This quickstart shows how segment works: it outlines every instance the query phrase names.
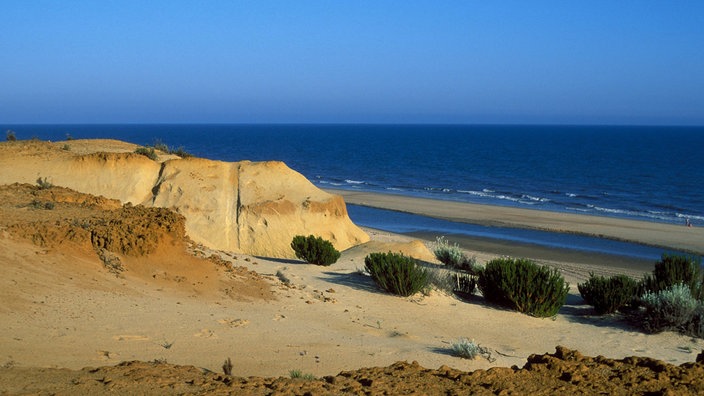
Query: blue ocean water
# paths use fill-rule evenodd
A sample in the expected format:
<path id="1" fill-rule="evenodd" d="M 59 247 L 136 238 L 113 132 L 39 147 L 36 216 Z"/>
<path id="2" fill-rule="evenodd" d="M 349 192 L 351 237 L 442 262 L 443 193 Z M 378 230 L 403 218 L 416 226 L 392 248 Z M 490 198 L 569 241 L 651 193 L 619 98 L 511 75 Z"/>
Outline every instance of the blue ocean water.
<path id="1" fill-rule="evenodd" d="M 627 218 L 649 221 L 682 224 L 688 219 L 694 226 L 704 226 L 704 170 L 701 152 L 704 147 L 704 127 L 626 126 L 518 126 L 480 125 L 130 125 L 2 125 L 6 129 L 12 129 L 20 139 L 34 137 L 50 140 L 64 140 L 68 134 L 74 138 L 113 138 L 141 144 L 152 144 L 159 141 L 203 157 L 227 161 L 250 160 L 282 160 L 321 187 L 373 191 L 440 199 Z"/>

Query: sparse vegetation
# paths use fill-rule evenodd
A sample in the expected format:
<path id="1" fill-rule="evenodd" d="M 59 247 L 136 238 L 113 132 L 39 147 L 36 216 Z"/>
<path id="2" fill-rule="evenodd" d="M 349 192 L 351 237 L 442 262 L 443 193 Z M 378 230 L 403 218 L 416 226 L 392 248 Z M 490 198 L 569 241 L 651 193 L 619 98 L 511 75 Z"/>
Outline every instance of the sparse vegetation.
<path id="1" fill-rule="evenodd" d="M 569 289 L 569 284 L 565 282 L 558 270 L 540 266 L 528 259 L 498 258 L 489 262 L 479 276 L 478 285 L 480 290 L 487 301 L 537 317 L 547 317 L 554 316 L 565 302 Z"/>
<path id="2" fill-rule="evenodd" d="M 53 185 L 53 184 L 48 181 L 46 177 L 42 178 L 43 177 L 39 177 L 36 181 L 37 185 L 38 185 L 39 189 L 48 189 L 54 186 Z"/>
<path id="3" fill-rule="evenodd" d="M 669 289 L 674 285 L 681 284 L 687 285 L 693 297 L 698 300 L 704 300 L 704 276 L 698 259 L 692 256 L 682 255 L 672 255 L 664 254 L 661 259 L 655 265 L 652 275 L 647 275 L 643 280 L 641 294 L 648 292 L 656 292 Z"/>
<path id="4" fill-rule="evenodd" d="M 152 147 L 157 150 L 161 151 L 167 154 L 171 154 L 176 155 L 182 158 L 192 157 L 192 154 L 188 153 L 183 146 L 181 146 L 175 149 L 170 147 L 159 139 L 156 139 Z M 151 146 L 146 146 L 149 147 Z"/>
<path id="5" fill-rule="evenodd" d="M 458 244 L 449 244 L 451 243 L 442 236 L 436 238 L 436 241 L 433 245 L 433 252 L 438 261 L 455 269 L 464 271 L 475 274 L 478 269 L 476 262 L 476 258 L 467 256 Z"/>
<path id="6" fill-rule="evenodd" d="M 639 286 L 637 281 L 625 275 L 618 275 L 607 278 L 590 273 L 590 278 L 584 283 L 578 284 L 578 290 L 586 303 L 593 306 L 596 313 L 600 315 L 613 313 L 622 308 L 631 304 L 638 299 Z"/>
<path id="7" fill-rule="evenodd" d="M 277 278 L 285 285 L 289 286 L 291 285 L 291 281 L 290 280 L 281 270 L 277 270 L 276 275 Z"/>
<path id="8" fill-rule="evenodd" d="M 455 283 L 454 279 L 455 273 L 454 271 L 451 271 L 444 268 L 428 268 L 428 286 L 436 289 L 448 294 L 452 293 L 454 289 Z"/>
<path id="9" fill-rule="evenodd" d="M 479 345 L 474 342 L 474 340 L 469 340 L 465 338 L 461 338 L 451 343 L 451 348 L 453 353 L 457 356 L 466 359 L 475 359 L 480 353 L 480 349 Z"/>
<path id="10" fill-rule="evenodd" d="M 704 305 L 693 296 L 688 286 L 684 284 L 677 284 L 667 289 L 654 292 L 646 292 L 641 299 L 644 310 L 641 314 L 641 324 L 646 331 L 654 333 L 668 330 L 672 330 L 699 337 L 704 337 L 703 319 Z"/>
<path id="11" fill-rule="evenodd" d="M 174 345 L 174 341 L 168 342 L 170 341 L 163 341 L 160 345 L 165 349 L 169 349 Z"/>
<path id="12" fill-rule="evenodd" d="M 6 140 L 9 141 L 15 141 L 17 140 L 16 133 L 12 130 L 7 130 L 6 133 Z"/>
<path id="13" fill-rule="evenodd" d="M 296 257 L 309 263 L 319 265 L 327 266 L 336 262 L 340 256 L 340 252 L 335 249 L 331 242 L 323 239 L 323 238 L 310 235 L 307 237 L 300 235 L 296 235 L 291 242 L 291 248 L 294 250 Z"/>
<path id="14" fill-rule="evenodd" d="M 412 258 L 399 253 L 372 253 L 365 257 L 365 266 L 366 270 L 371 276 L 375 283 L 381 288 L 393 294 L 404 296 L 410 296 L 426 288 L 428 284 L 428 270 L 420 265 Z"/>
<path id="15" fill-rule="evenodd" d="M 290 378 L 295 379 L 311 380 L 315 380 L 317 378 L 312 374 L 308 373 L 304 373 L 300 370 L 296 369 L 289 371 Z"/>
<path id="16" fill-rule="evenodd" d="M 222 368 L 225 375 L 231 376 L 232 374 L 232 370 L 233 366 L 230 358 L 228 357 L 224 362 Z"/>
<path id="17" fill-rule="evenodd" d="M 155 151 L 156 150 L 152 147 L 140 147 L 135 150 L 135 153 L 143 155 L 150 159 L 154 161 L 158 161 L 158 156 Z"/>
<path id="18" fill-rule="evenodd" d="M 464 297 L 468 297 L 472 295 L 476 292 L 477 286 L 477 276 L 469 274 L 463 273 L 456 273 L 452 275 L 453 281 L 453 290 L 459 294 Z"/>

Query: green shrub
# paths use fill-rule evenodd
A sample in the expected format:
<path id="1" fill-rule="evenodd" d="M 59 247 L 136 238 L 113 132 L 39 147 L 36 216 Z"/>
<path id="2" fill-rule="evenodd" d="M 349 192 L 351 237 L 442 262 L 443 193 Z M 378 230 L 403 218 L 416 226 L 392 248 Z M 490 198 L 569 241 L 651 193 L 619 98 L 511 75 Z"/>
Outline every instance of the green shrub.
<path id="1" fill-rule="evenodd" d="M 304 380 L 309 381 L 315 380 L 316 378 L 313 374 L 307 373 L 303 373 L 301 370 L 295 369 L 289 371 L 290 378 L 295 379 L 300 379 Z"/>
<path id="2" fill-rule="evenodd" d="M 369 273 L 376 284 L 381 288 L 393 294 L 404 296 L 410 296 L 426 288 L 428 284 L 428 271 L 417 263 L 413 258 L 401 254 L 388 252 L 390 253 L 372 253 L 365 257 L 365 269 Z"/>
<path id="3" fill-rule="evenodd" d="M 135 153 L 143 155 L 154 161 L 158 161 L 158 156 L 155 151 L 154 148 L 150 147 L 140 147 L 135 150 Z"/>
<path id="4" fill-rule="evenodd" d="M 475 257 L 469 258 L 457 244 L 452 245 L 443 237 L 437 237 L 436 241 L 433 245 L 433 252 L 438 261 L 456 269 L 466 271 L 472 273 L 476 272 L 477 267 Z"/>
<path id="5" fill-rule="evenodd" d="M 569 284 L 565 282 L 558 270 L 542 267 L 527 259 L 499 258 L 489 262 L 480 274 L 478 280 L 478 286 L 486 300 L 527 314 L 539 317 L 547 317 L 555 315 L 565 302 L 569 289 Z"/>
<path id="6" fill-rule="evenodd" d="M 693 297 L 698 300 L 704 300 L 703 274 L 699 262 L 693 256 L 679 255 L 669 255 L 665 254 L 655 265 L 652 275 L 647 275 L 642 282 L 642 293 L 649 292 L 656 292 L 669 289 L 674 285 L 681 284 L 688 286 Z"/>
<path id="7" fill-rule="evenodd" d="M 307 237 L 300 235 L 296 235 L 291 242 L 291 246 L 295 253 L 296 257 L 309 263 L 319 265 L 330 265 L 336 262 L 340 256 L 340 252 L 335 249 L 332 243 L 319 237 L 311 235 Z"/>
<path id="8" fill-rule="evenodd" d="M 618 275 L 608 278 L 601 276 L 596 276 L 590 272 L 590 278 L 584 283 L 578 285 L 578 289 L 581 295 L 587 304 L 594 306 L 596 313 L 600 315 L 612 313 L 632 303 L 638 296 L 638 290 L 639 286 L 637 281 L 625 275 Z"/>
<path id="9" fill-rule="evenodd" d="M 454 273 L 453 276 L 453 291 L 465 296 L 469 296 L 473 295 L 476 291 L 477 283 L 477 277 L 473 275 L 464 273 Z"/>
<path id="10" fill-rule="evenodd" d="M 687 333 L 693 327 L 701 322 L 702 305 L 692 295 L 688 286 L 683 284 L 677 284 L 667 289 L 654 292 L 648 291 L 642 296 L 641 301 L 644 311 L 641 315 L 642 325 L 646 331 L 653 332 L 658 332 L 668 330 L 674 330 Z"/>

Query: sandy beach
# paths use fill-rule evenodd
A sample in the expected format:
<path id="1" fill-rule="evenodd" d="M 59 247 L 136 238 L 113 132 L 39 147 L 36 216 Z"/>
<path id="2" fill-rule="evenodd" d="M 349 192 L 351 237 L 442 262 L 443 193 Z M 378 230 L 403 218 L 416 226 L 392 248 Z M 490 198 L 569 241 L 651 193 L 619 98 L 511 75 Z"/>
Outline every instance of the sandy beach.
<path id="1" fill-rule="evenodd" d="M 332 193 L 342 195 L 347 203 L 416 214 L 448 220 L 489 226 L 534 229 L 555 232 L 580 234 L 636 243 L 669 249 L 673 249 L 700 255 L 704 254 L 704 228 L 651 222 L 596 216 L 553 212 L 507 207 L 428 199 L 387 194 L 342 190 L 328 190 Z"/>
<path id="2" fill-rule="evenodd" d="M 555 318 L 538 319 L 485 304 L 479 295 L 467 301 L 438 290 L 402 299 L 379 290 L 368 276 L 361 273 L 367 253 L 378 251 L 399 251 L 418 257 L 425 265 L 442 268 L 416 238 L 367 229 L 372 241 L 344 251 L 338 262 L 329 267 L 312 266 L 296 260 L 266 258 L 197 248 L 201 257 L 216 256 L 218 264 L 197 261 L 179 245 L 162 248 L 149 258 L 125 261 L 123 274 L 117 277 L 97 261 L 92 250 L 82 250 L 72 245 L 39 246 L 8 231 L 9 223 L 27 221 L 28 211 L 17 209 L 17 193 L 7 191 L 3 215 L 5 232 L 0 233 L 0 273 L 3 307 L 0 311 L 0 362 L 6 367 L 62 367 L 74 369 L 90 366 L 113 365 L 126 360 L 165 361 L 220 371 L 223 360 L 231 357 L 235 376 L 285 376 L 294 369 L 320 376 L 363 367 L 387 366 L 397 361 L 416 361 L 425 367 L 436 368 L 443 365 L 467 371 L 492 367 L 522 366 L 530 354 L 553 352 L 558 344 L 589 355 L 622 358 L 635 355 L 652 357 L 676 364 L 693 361 L 704 342 L 675 333 L 645 334 L 620 316 L 594 316 L 591 307 L 584 305 L 575 285 L 591 272 L 611 274 L 622 270 L 577 262 L 548 260 L 541 263 L 559 267 L 572 287 L 566 304 Z M 451 355 L 450 344 L 462 336 L 492 350 L 491 359 L 466 360 Z M 488 252 L 467 251 L 482 263 L 497 255 Z M 631 268 L 628 274 L 638 277 L 645 271 Z M 407 202 L 407 209 L 422 211 Z"/>

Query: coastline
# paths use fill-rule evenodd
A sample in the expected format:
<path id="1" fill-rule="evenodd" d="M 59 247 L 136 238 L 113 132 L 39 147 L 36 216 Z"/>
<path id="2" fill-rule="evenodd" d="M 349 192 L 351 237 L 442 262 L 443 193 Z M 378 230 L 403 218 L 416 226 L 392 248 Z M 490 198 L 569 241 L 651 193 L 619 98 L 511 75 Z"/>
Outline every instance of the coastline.
<path id="1" fill-rule="evenodd" d="M 507 227 L 583 235 L 633 243 L 674 250 L 700 255 L 704 255 L 704 228 L 608 217 L 547 211 L 432 199 L 371 192 L 334 189 L 324 189 L 326 192 L 342 196 L 347 204 L 351 204 L 415 214 L 450 221 L 496 227 Z"/>

